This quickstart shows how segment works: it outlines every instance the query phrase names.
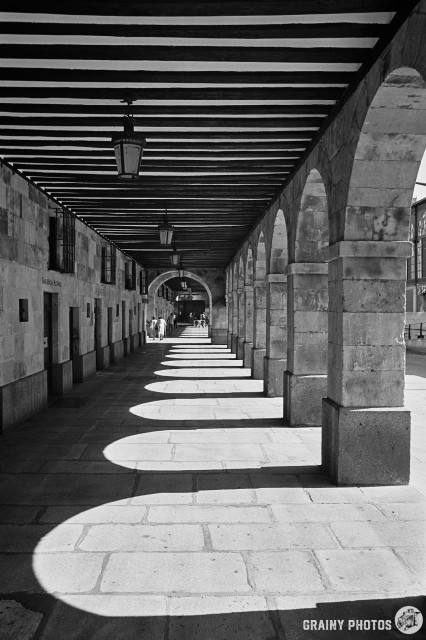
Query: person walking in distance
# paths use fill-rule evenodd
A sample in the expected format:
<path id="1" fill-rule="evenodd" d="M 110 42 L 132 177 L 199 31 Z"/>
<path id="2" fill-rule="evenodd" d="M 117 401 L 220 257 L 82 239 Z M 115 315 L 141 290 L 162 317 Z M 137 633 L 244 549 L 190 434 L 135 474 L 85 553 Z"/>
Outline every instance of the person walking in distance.
<path id="1" fill-rule="evenodd" d="M 158 335 L 160 340 L 163 340 L 164 338 L 166 327 L 166 323 L 165 319 L 161 316 L 160 317 L 157 324 L 158 328 Z"/>
<path id="2" fill-rule="evenodd" d="M 155 317 L 154 315 L 149 323 L 149 337 L 155 340 L 156 334 L 157 321 Z"/>

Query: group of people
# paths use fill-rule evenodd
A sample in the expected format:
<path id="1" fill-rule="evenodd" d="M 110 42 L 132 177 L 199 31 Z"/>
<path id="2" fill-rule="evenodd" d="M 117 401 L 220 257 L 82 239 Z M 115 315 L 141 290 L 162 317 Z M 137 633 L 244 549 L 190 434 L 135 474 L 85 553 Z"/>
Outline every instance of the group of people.
<path id="1" fill-rule="evenodd" d="M 208 324 L 209 321 L 208 318 L 204 312 L 201 313 L 200 316 L 197 316 L 191 312 L 189 315 L 190 321 L 193 322 L 194 327 L 200 327 L 205 328 Z"/>
<path id="2" fill-rule="evenodd" d="M 170 336 L 173 334 L 173 330 L 177 327 L 177 317 L 175 313 L 171 312 L 167 318 L 167 322 L 162 315 L 157 319 L 154 315 L 150 321 L 147 321 L 147 327 L 148 337 L 155 340 L 157 336 L 162 341 L 166 335 Z"/>

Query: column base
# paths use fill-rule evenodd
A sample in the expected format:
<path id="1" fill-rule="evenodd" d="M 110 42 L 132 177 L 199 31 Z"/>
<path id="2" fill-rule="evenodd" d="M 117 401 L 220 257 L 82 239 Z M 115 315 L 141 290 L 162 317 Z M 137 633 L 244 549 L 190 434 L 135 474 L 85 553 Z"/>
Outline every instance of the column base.
<path id="1" fill-rule="evenodd" d="M 225 329 L 217 329 L 212 327 L 211 330 L 211 343 L 214 344 L 227 344 L 227 330 Z M 210 330 L 210 326 L 209 324 L 209 328 Z"/>
<path id="2" fill-rule="evenodd" d="M 251 342 L 245 342 L 244 345 L 243 362 L 243 366 L 247 368 L 251 368 L 252 364 L 252 353 L 253 343 Z"/>
<path id="3" fill-rule="evenodd" d="M 112 343 L 109 345 L 110 351 L 110 363 L 115 363 L 124 357 L 124 344 L 122 340 L 119 340 L 119 341 Z"/>
<path id="4" fill-rule="evenodd" d="M 322 422 L 322 402 L 327 394 L 327 375 L 296 375 L 289 371 L 284 371 L 284 419 L 289 426 L 293 427 L 301 425 L 317 426 L 321 426 Z"/>
<path id="5" fill-rule="evenodd" d="M 52 385 L 51 394 L 57 396 L 62 396 L 70 392 L 73 386 L 73 360 L 69 360 L 61 363 L 54 363 L 52 366 Z"/>
<path id="6" fill-rule="evenodd" d="M 266 349 L 252 348 L 252 377 L 255 379 L 264 380 L 264 360 L 266 353 Z"/>
<path id="7" fill-rule="evenodd" d="M 228 331 L 227 334 L 227 338 L 226 345 L 227 343 L 227 348 L 231 349 L 232 343 L 232 333 Z"/>
<path id="8" fill-rule="evenodd" d="M 122 341 L 123 342 L 124 352 L 124 356 L 127 356 L 130 352 L 130 339 L 129 337 L 125 337 Z"/>
<path id="9" fill-rule="evenodd" d="M 244 338 L 240 338 L 240 336 L 237 340 L 237 348 L 236 355 L 238 360 L 243 360 L 244 354 Z"/>
<path id="10" fill-rule="evenodd" d="M 99 347 L 96 351 L 96 370 L 102 370 L 108 368 L 110 363 L 110 348 L 108 344 L 107 346 L 103 347 Z"/>
<path id="11" fill-rule="evenodd" d="M 47 404 L 48 395 L 47 382 L 47 371 L 44 370 L 8 384 L 0 388 L 0 433 L 12 427 L 16 424 L 23 421 L 44 408 Z"/>
<path id="12" fill-rule="evenodd" d="M 361 409 L 341 407 L 328 398 L 324 398 L 323 405 L 322 461 L 324 471 L 328 473 L 337 485 L 353 486 L 378 485 L 405 485 L 409 483 L 410 471 L 410 412 L 402 408 L 385 407 L 381 408 L 365 408 Z"/>
<path id="13" fill-rule="evenodd" d="M 231 341 L 231 352 L 235 354 L 237 353 L 237 346 L 238 336 L 234 334 L 232 334 Z"/>
<path id="14" fill-rule="evenodd" d="M 96 351 L 94 350 L 85 354 L 74 356 L 73 361 L 73 378 L 74 382 L 79 383 L 85 382 L 88 379 L 96 374 Z"/>
<path id="15" fill-rule="evenodd" d="M 285 359 L 272 358 L 265 356 L 264 359 L 264 391 L 268 397 L 283 397 L 283 377 L 284 371 L 287 365 L 287 360 Z"/>

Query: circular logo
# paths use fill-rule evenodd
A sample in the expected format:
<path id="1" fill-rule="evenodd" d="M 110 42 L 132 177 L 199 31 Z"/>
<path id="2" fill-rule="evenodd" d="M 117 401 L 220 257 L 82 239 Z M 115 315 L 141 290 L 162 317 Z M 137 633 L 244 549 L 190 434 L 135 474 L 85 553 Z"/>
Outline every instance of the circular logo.
<path id="1" fill-rule="evenodd" d="M 412 606 L 406 606 L 398 610 L 396 614 L 395 619 L 395 623 L 396 627 L 401 633 L 409 635 L 410 634 L 414 634 L 419 631 L 422 626 L 423 622 L 423 617 L 421 612 L 416 607 Z"/>

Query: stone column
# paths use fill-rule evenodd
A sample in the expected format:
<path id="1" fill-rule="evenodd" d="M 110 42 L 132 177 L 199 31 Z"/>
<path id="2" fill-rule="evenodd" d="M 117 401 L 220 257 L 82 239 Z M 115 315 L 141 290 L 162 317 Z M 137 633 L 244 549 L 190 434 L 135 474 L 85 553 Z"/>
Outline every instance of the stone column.
<path id="1" fill-rule="evenodd" d="M 234 289 L 232 296 L 233 296 L 232 313 L 233 314 L 232 321 L 231 349 L 231 352 L 235 354 L 237 353 L 238 326 L 238 291 Z"/>
<path id="2" fill-rule="evenodd" d="M 233 299 L 232 292 L 229 292 L 226 296 L 226 300 L 228 316 L 228 320 L 227 343 L 227 347 L 231 349 L 232 337 L 232 326 L 233 310 L 232 305 L 233 307 Z"/>
<path id="3" fill-rule="evenodd" d="M 323 402 L 323 427 L 322 458 L 324 468 L 338 485 L 388 485 L 407 484 L 409 480 L 410 446 L 410 412 L 403 409 L 404 397 L 405 351 L 404 337 L 406 260 L 411 254 L 411 242 L 359 241 L 342 241 L 330 246 L 327 253 L 329 264 L 329 311 L 328 396 Z"/>
<path id="4" fill-rule="evenodd" d="M 290 426 L 303 425 L 322 425 L 322 400 L 327 394 L 327 356 L 328 322 L 327 314 L 328 304 L 328 265 L 323 263 L 294 263 L 287 266 L 288 280 L 288 342 L 287 369 L 284 373 L 284 418 Z"/>
<path id="5" fill-rule="evenodd" d="M 253 333 L 253 286 L 249 285 L 245 285 L 244 289 L 245 301 L 244 309 L 245 313 L 244 323 L 245 329 L 245 337 L 243 349 L 243 366 L 246 367 L 251 368 L 252 364 Z"/>
<path id="6" fill-rule="evenodd" d="M 263 379 L 264 373 L 264 358 L 266 354 L 266 286 L 264 281 L 254 281 L 253 311 L 254 318 L 253 329 L 252 369 L 252 377 L 256 379 Z"/>
<path id="7" fill-rule="evenodd" d="M 283 274 L 268 274 L 266 277 L 266 305 L 267 309 L 266 314 L 266 354 L 264 358 L 264 388 L 265 392 L 268 397 L 275 397 L 283 395 L 283 375 L 286 367 L 287 347 L 287 276 Z"/>
<path id="8" fill-rule="evenodd" d="M 238 292 L 238 328 L 237 345 L 237 349 L 236 354 L 238 359 L 242 360 L 244 353 L 245 329 L 245 301 L 244 288 L 239 288 L 237 294 Z"/>

